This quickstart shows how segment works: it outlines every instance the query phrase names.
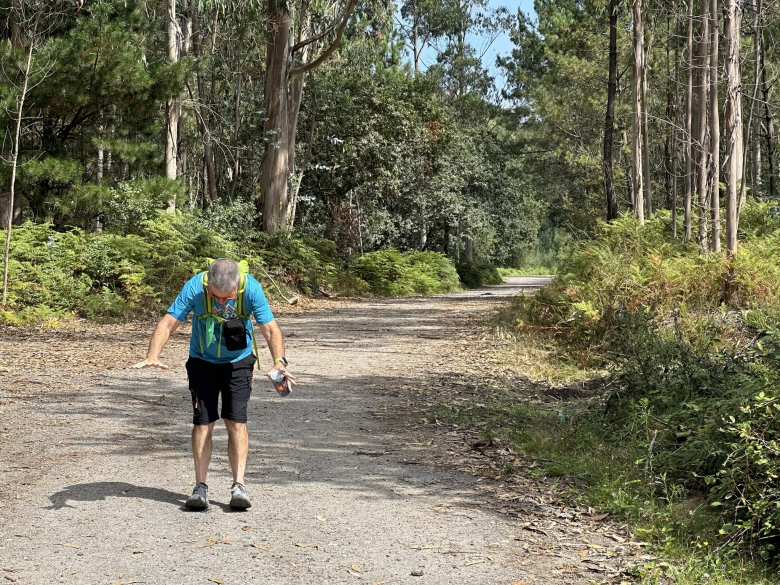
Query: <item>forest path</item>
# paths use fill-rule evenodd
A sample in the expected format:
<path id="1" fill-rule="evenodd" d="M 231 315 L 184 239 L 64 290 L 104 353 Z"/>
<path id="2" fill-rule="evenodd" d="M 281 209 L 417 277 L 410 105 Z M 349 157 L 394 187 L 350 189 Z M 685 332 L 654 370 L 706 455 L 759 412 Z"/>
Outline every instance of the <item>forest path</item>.
<path id="1" fill-rule="evenodd" d="M 506 287 L 435 298 L 334 303 L 334 308 L 279 319 L 288 338 L 291 367 L 301 383 L 289 398 L 278 398 L 258 375 L 250 404 L 251 448 L 247 480 L 254 507 L 240 514 L 226 507 L 230 482 L 224 427 L 218 427 L 209 483 L 211 506 L 206 513 L 185 512 L 182 505 L 193 484 L 189 442 L 191 408 L 185 372 L 186 335 L 178 335 L 165 351 L 171 372 L 125 369 L 143 353 L 149 331 L 146 324 L 132 331 L 97 327 L 83 333 L 6 335 L 0 340 L 0 430 L 0 583 L 49 584 L 339 584 L 513 585 L 618 582 L 628 559 L 627 535 L 600 517 L 561 504 L 543 481 L 521 474 L 512 482 L 460 471 L 484 455 L 473 450 L 460 432 L 431 423 L 430 405 L 451 396 L 440 380 L 474 368 L 480 327 L 503 296 L 538 286 L 541 282 L 514 278 Z"/>

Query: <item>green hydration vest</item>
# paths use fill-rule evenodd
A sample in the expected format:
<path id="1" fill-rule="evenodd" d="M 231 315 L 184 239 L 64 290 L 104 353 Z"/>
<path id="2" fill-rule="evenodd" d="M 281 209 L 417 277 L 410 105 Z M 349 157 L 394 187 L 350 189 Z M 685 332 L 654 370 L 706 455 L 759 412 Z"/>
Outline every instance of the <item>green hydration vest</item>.
<path id="1" fill-rule="evenodd" d="M 214 313 L 214 302 L 208 291 L 208 270 L 200 273 L 203 277 L 205 313 L 196 317 L 204 323 L 205 334 L 199 336 L 201 353 L 205 353 L 205 347 L 210 346 L 217 341 L 217 357 L 221 357 L 222 339 L 222 327 L 226 319 Z M 246 260 L 238 261 L 240 276 L 236 301 L 237 318 L 247 321 L 251 319 L 251 312 L 247 312 L 245 298 L 247 278 L 249 274 L 249 266 Z M 259 360 L 259 353 L 257 348 L 256 335 L 252 334 L 254 356 Z M 212 264 L 215 260 L 209 259 L 208 264 Z M 217 329 L 219 333 L 219 339 L 217 339 Z"/>

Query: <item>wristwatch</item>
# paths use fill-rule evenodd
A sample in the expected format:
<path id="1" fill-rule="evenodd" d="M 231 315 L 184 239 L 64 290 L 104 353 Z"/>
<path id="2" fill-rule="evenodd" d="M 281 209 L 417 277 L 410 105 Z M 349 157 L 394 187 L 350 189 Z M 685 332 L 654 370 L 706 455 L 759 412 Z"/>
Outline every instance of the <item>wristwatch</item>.
<path id="1" fill-rule="evenodd" d="M 275 365 L 276 365 L 281 362 L 281 364 L 285 367 L 287 367 L 289 363 L 286 357 L 282 356 L 275 359 L 274 364 Z"/>

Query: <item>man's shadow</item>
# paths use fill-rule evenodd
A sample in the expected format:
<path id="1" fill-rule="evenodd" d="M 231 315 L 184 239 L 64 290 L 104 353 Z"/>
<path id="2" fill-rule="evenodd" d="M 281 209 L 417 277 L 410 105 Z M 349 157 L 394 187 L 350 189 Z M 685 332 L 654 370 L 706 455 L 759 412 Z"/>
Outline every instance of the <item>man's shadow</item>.
<path id="1" fill-rule="evenodd" d="M 124 482 L 95 482 L 71 485 L 49 496 L 51 505 L 45 508 L 49 510 L 56 510 L 68 507 L 74 507 L 68 502 L 90 502 L 103 501 L 110 497 L 145 499 L 178 506 L 181 511 L 191 511 L 184 506 L 186 496 L 161 488 L 138 486 Z M 211 504 L 221 508 L 225 511 L 232 511 L 227 505 L 219 502 L 210 501 Z"/>

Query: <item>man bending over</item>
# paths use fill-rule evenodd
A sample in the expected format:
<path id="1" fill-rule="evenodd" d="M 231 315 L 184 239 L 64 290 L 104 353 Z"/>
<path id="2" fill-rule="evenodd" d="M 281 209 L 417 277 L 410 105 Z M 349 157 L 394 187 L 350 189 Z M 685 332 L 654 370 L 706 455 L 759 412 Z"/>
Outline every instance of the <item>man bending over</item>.
<path id="1" fill-rule="evenodd" d="M 286 371 L 287 363 L 283 335 L 273 315 L 261 284 L 233 260 L 221 259 L 212 263 L 207 271 L 194 276 L 184 286 L 164 317 L 159 322 L 151 339 L 146 359 L 132 367 L 137 368 L 152 367 L 169 368 L 160 361 L 160 354 L 170 336 L 193 311 L 193 321 L 189 355 L 186 367 L 194 412 L 193 417 L 192 442 L 196 484 L 185 506 L 190 509 L 203 510 L 208 507 L 207 475 L 212 451 L 212 437 L 215 421 L 223 417 L 228 434 L 228 454 L 233 477 L 230 506 L 235 509 L 248 509 L 251 505 L 244 479 L 248 450 L 247 409 L 251 391 L 253 370 L 257 353 L 254 327 L 250 319 L 254 317 L 273 357 L 274 365 L 266 374 L 273 380 L 285 379 L 286 385 L 296 382 Z M 220 395 L 222 403 L 221 412 L 217 409 Z M 276 384 L 277 390 L 281 392 L 285 385 Z"/>

